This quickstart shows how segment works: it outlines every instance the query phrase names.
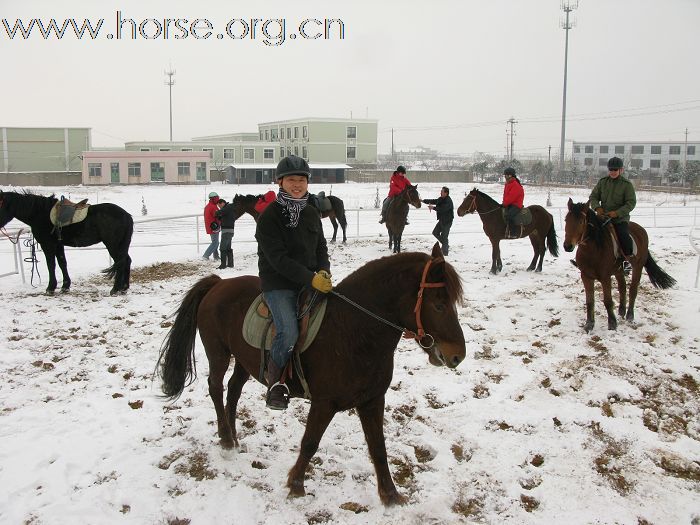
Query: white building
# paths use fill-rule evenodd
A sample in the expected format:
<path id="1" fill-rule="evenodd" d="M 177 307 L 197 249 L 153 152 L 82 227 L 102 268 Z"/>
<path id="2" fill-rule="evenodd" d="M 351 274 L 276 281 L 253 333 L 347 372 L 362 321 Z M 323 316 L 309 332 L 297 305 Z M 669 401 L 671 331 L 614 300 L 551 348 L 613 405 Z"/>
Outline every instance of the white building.
<path id="1" fill-rule="evenodd" d="M 636 172 L 647 171 L 652 174 L 660 174 L 680 168 L 690 161 L 700 160 L 700 142 L 668 141 L 642 142 L 620 141 L 590 142 L 581 142 L 573 141 L 573 162 L 578 170 L 607 172 L 607 162 L 610 157 L 616 156 L 622 158 L 626 168 Z"/>

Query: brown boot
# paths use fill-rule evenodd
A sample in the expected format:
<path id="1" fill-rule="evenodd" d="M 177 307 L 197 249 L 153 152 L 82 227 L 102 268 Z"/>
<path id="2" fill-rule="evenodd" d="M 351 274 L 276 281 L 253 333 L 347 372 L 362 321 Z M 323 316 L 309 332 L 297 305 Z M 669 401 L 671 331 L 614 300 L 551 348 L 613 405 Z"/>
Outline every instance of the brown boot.
<path id="1" fill-rule="evenodd" d="M 267 368 L 265 372 L 265 379 L 268 385 L 268 389 L 266 399 L 266 407 L 276 410 L 285 410 L 288 406 L 289 394 L 289 390 L 286 384 L 279 382 L 283 372 L 276 364 L 271 357 L 269 358 Z"/>

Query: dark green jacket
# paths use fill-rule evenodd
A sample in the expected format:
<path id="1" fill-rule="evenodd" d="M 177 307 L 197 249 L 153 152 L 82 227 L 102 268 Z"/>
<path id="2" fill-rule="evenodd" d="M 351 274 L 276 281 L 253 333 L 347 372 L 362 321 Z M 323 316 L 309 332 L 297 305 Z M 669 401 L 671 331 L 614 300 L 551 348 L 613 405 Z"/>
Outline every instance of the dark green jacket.
<path id="1" fill-rule="evenodd" d="M 297 228 L 286 227 L 286 221 L 282 214 L 282 206 L 274 200 L 265 210 L 258 220 L 255 237 L 258 242 L 258 267 L 263 291 L 284 289 L 299 290 L 305 285 L 310 285 L 315 272 L 322 270 L 330 271 L 330 266 L 326 242 L 318 210 L 309 204 L 302 211 Z"/>
<path id="2" fill-rule="evenodd" d="M 614 179 L 608 176 L 600 179 L 591 193 L 589 199 L 589 205 L 594 210 L 599 207 L 603 208 L 604 212 L 614 211 L 619 215 L 612 222 L 629 222 L 630 218 L 630 212 L 636 207 L 636 194 L 633 184 L 621 175 Z"/>

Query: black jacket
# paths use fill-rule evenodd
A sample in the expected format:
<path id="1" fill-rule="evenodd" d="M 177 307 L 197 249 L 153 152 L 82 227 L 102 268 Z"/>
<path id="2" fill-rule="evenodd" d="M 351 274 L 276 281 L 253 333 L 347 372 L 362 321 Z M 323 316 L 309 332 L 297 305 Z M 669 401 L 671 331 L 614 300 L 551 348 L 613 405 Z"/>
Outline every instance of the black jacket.
<path id="1" fill-rule="evenodd" d="M 255 236 L 258 243 L 258 267 L 263 291 L 283 289 L 299 290 L 305 285 L 310 285 L 316 271 L 323 270 L 331 272 L 326 242 L 318 210 L 309 204 L 303 209 L 297 227 L 292 229 L 286 226 L 287 221 L 282 212 L 283 206 L 275 201 L 268 206 L 258 220 Z"/>
<path id="2" fill-rule="evenodd" d="M 215 217 L 221 220 L 221 224 L 220 225 L 222 229 L 233 229 L 235 226 L 234 211 L 234 205 L 231 203 L 227 203 L 224 207 L 219 210 L 215 211 Z"/>
<path id="3" fill-rule="evenodd" d="M 449 195 L 445 197 L 440 197 L 437 199 L 423 199 L 422 202 L 426 204 L 434 204 L 438 221 L 445 223 L 452 223 L 454 218 L 454 210 L 453 203 Z"/>

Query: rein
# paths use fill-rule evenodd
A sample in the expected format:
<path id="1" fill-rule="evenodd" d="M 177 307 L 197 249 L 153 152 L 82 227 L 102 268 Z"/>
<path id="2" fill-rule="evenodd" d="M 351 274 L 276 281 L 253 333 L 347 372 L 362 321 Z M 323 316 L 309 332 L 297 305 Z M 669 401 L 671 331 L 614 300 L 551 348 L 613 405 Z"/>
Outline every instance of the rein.
<path id="1" fill-rule="evenodd" d="M 23 229 L 19 229 L 16 236 L 14 238 L 8 234 L 5 228 L 3 227 L 4 228 L 0 228 L 0 233 L 1 233 L 13 244 L 18 244 L 19 240 L 19 238 L 24 231 Z"/>
<path id="2" fill-rule="evenodd" d="M 433 258 L 432 256 L 426 263 L 423 271 L 420 286 L 417 297 L 417 301 L 414 310 L 416 317 L 417 333 L 406 328 L 393 323 L 372 312 L 338 292 L 332 291 L 330 293 L 341 299 L 379 321 L 403 333 L 403 337 L 407 339 L 414 339 L 423 349 L 431 349 L 434 345 L 434 340 L 433 336 L 425 332 L 421 319 L 421 311 L 424 288 L 437 288 L 446 286 L 446 282 L 432 283 L 426 282 L 427 275 L 431 265 L 437 263 L 444 261 L 444 257 Z M 425 338 L 430 338 L 430 344 L 423 344 Z"/>
<path id="3" fill-rule="evenodd" d="M 478 211 L 477 207 L 476 196 L 473 196 L 472 201 L 467 210 L 466 213 L 471 213 L 475 212 L 479 215 L 481 216 L 486 215 L 499 210 L 502 207 L 496 207 L 488 211 L 484 212 L 482 212 Z"/>

